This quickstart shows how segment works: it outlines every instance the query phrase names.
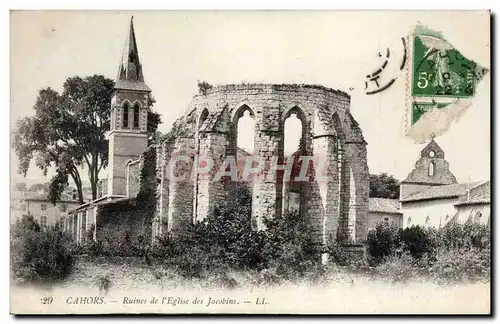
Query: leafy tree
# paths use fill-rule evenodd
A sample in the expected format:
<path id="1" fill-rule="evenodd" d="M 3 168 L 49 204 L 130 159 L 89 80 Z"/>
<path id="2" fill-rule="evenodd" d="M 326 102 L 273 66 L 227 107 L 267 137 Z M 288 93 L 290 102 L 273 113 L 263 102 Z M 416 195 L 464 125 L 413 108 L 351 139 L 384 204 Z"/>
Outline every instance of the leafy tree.
<path id="1" fill-rule="evenodd" d="M 48 192 L 50 184 L 50 182 L 46 182 L 42 183 L 36 183 L 32 185 L 29 187 L 29 191 L 37 192 L 39 191 Z"/>
<path id="2" fill-rule="evenodd" d="M 369 196 L 373 198 L 380 198 L 399 199 L 400 190 L 399 187 L 399 181 L 392 176 L 385 173 L 375 175 L 370 175 L 370 189 Z"/>
<path id="3" fill-rule="evenodd" d="M 46 176 L 49 167 L 55 166 L 55 174 L 51 179 L 48 198 L 54 203 L 59 199 L 61 194 L 68 182 L 70 177 L 75 183 L 80 203 L 83 203 L 82 177 L 80 173 L 84 165 L 88 170 L 88 177 L 90 181 L 93 199 L 97 199 L 97 186 L 100 171 L 108 165 L 108 141 L 105 137 L 105 133 L 110 129 L 110 122 L 111 98 L 114 86 L 114 81 L 101 75 L 94 75 L 82 78 L 78 76 L 67 78 L 63 86 L 63 90 L 61 94 L 50 88 L 41 89 L 34 105 L 35 115 L 18 120 L 13 136 L 13 147 L 20 161 L 18 172 L 25 176 L 33 159 Z M 148 132 L 151 139 L 154 135 L 158 125 L 161 121 L 159 114 L 152 112 L 148 114 Z M 154 99 L 150 96 L 150 104 L 154 104 Z"/>
<path id="4" fill-rule="evenodd" d="M 14 183 L 13 185 L 15 190 L 20 191 L 25 191 L 27 190 L 27 186 L 26 183 L 22 182 L 17 182 L 19 183 Z"/>
<path id="5" fill-rule="evenodd" d="M 367 239 L 368 251 L 372 259 L 371 261 L 376 264 L 381 262 L 384 258 L 389 256 L 393 254 L 400 245 L 399 238 L 399 232 L 397 226 L 393 223 L 380 222 L 376 225 L 375 229 L 369 231 Z"/>

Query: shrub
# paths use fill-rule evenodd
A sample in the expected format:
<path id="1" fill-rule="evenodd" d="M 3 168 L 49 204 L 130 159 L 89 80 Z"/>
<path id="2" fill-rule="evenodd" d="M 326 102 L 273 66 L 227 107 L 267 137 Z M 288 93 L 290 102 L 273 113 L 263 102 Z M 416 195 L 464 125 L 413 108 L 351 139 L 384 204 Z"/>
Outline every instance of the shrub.
<path id="1" fill-rule="evenodd" d="M 55 230 L 42 231 L 23 228 L 14 230 L 11 234 L 11 270 L 14 281 L 20 283 L 30 282 L 51 283 L 63 279 L 69 274 L 74 261 L 71 254 L 73 246 L 70 238 L 63 233 Z"/>
<path id="2" fill-rule="evenodd" d="M 444 250 L 469 248 L 472 247 L 480 249 L 489 248 L 490 240 L 490 230 L 487 225 L 484 225 L 471 222 L 464 224 L 460 224 L 456 222 L 451 222 L 439 231 L 438 235 L 439 247 Z"/>
<path id="3" fill-rule="evenodd" d="M 382 222 L 377 224 L 375 229 L 370 231 L 367 238 L 368 251 L 371 257 L 371 261 L 376 264 L 380 263 L 386 257 L 394 253 L 399 246 L 398 230 L 395 224 L 391 223 Z"/>
<path id="4" fill-rule="evenodd" d="M 381 262 L 378 266 L 374 268 L 374 274 L 383 279 L 392 282 L 399 282 L 404 283 L 423 276 L 427 273 L 427 263 L 423 260 L 415 260 L 409 252 L 399 254 L 395 254 L 385 257 L 383 262 Z"/>
<path id="5" fill-rule="evenodd" d="M 303 275 L 312 269 L 319 263 L 320 250 L 313 240 L 313 231 L 305 222 L 301 217 L 299 213 L 290 213 L 283 216 L 278 216 L 263 220 L 267 229 L 260 234 L 263 242 L 262 251 L 262 259 L 266 267 L 271 267 L 277 270 L 278 275 L 282 275 L 286 279 L 293 279 Z"/>
<path id="6" fill-rule="evenodd" d="M 488 281 L 490 278 L 491 266 L 491 254 L 490 249 L 480 249 L 472 247 L 470 248 L 454 249 L 440 252 L 435 263 L 430 267 L 429 271 L 433 280 L 434 281 L 441 284 L 458 283 L 464 283 L 478 281 Z"/>
<path id="7" fill-rule="evenodd" d="M 184 232 L 174 237 L 166 236 L 158 237 L 152 254 L 161 259 L 166 266 L 176 268 L 183 276 L 203 278 L 212 275 L 219 275 L 231 269 L 256 270 L 276 274 L 273 278 L 290 279 L 302 275 L 314 267 L 319 258 L 319 253 L 312 241 L 312 233 L 296 213 L 265 220 L 266 231 L 257 232 L 251 230 L 251 203 L 248 188 L 240 187 L 236 200 L 232 200 L 219 204 L 205 220 L 188 226 Z"/>
<path id="8" fill-rule="evenodd" d="M 412 226 L 399 231 L 399 241 L 404 251 L 408 251 L 413 258 L 419 259 L 426 255 L 432 255 L 435 251 L 437 243 L 435 240 L 435 230 L 431 228 L 424 229 L 423 227 L 419 226 Z"/>
<path id="9" fill-rule="evenodd" d="M 349 253 L 346 252 L 340 243 L 339 244 L 337 240 L 334 240 L 331 236 L 328 241 L 328 243 L 326 247 L 326 253 L 328 253 L 330 257 L 331 261 L 338 265 L 342 266 L 346 266 L 352 263 Z"/>
<path id="10" fill-rule="evenodd" d="M 93 240 L 93 233 L 94 229 L 92 228 L 84 234 L 84 241 L 80 246 L 77 253 L 95 256 L 119 256 L 123 257 L 136 256 L 144 256 L 145 251 L 147 248 L 148 244 L 141 233 L 131 234 L 135 232 L 128 228 L 115 225 L 109 225 L 99 229 L 99 239 L 96 241 Z"/>
<path id="11" fill-rule="evenodd" d="M 241 193 L 237 201 L 232 200 L 219 204 L 207 218 L 195 224 L 188 225 L 186 230 L 174 237 L 168 236 L 157 237 L 152 253 L 156 257 L 163 259 L 164 264 L 177 270 L 186 277 L 205 277 L 211 274 L 224 272 L 228 267 L 239 268 L 251 268 L 261 264 L 259 249 L 261 245 L 259 234 L 251 231 L 250 217 L 251 207 L 248 203 L 252 201 L 248 199 L 247 187 L 237 188 Z"/>

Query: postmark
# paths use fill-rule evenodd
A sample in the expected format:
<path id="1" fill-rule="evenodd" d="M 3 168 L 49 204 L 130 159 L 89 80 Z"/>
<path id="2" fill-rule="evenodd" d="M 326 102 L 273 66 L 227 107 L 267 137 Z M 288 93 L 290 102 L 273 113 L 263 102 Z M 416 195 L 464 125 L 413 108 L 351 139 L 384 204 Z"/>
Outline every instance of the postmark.
<path id="1" fill-rule="evenodd" d="M 476 84 L 488 70 L 482 67 L 475 62 L 465 57 L 447 41 L 433 36 L 420 35 L 414 37 L 412 92 L 412 96 L 425 97 L 471 98 L 474 94 Z"/>
<path id="2" fill-rule="evenodd" d="M 381 60 L 380 64 L 376 70 L 372 73 L 368 73 L 365 78 L 365 93 L 368 95 L 373 95 L 384 91 L 390 88 L 395 82 L 407 64 L 407 41 L 403 36 L 397 45 L 392 47 L 388 47 L 383 51 L 378 53 L 378 56 Z"/>

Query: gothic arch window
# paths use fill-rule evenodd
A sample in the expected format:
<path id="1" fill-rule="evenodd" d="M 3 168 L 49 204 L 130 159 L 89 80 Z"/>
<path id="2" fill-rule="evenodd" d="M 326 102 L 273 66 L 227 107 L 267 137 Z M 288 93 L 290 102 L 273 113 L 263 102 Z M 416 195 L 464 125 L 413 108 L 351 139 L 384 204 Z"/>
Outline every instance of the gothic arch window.
<path id="1" fill-rule="evenodd" d="M 283 164 L 291 162 L 291 171 L 289 175 L 285 172 L 277 174 L 277 180 L 281 186 L 283 200 L 282 207 L 282 214 L 290 213 L 294 211 L 300 213 L 303 208 L 304 194 L 302 182 L 297 180 L 301 167 L 300 156 L 304 154 L 306 148 L 305 141 L 305 135 L 306 117 L 301 108 L 297 106 L 293 106 L 282 115 L 282 144 L 280 144 L 280 157 Z"/>
<path id="2" fill-rule="evenodd" d="M 468 216 L 468 218 L 466 222 L 466 223 L 470 224 L 473 220 L 473 210 L 471 210 Z"/>
<path id="3" fill-rule="evenodd" d="M 429 165 L 428 170 L 428 174 L 430 177 L 434 176 L 434 162 L 430 162 Z"/>
<path id="4" fill-rule="evenodd" d="M 129 126 L 129 106 L 126 102 L 123 106 L 123 128 L 128 128 Z"/>
<path id="5" fill-rule="evenodd" d="M 474 223 L 479 223 L 481 218 L 482 218 L 482 213 L 479 211 L 477 211 L 474 217 Z"/>
<path id="6" fill-rule="evenodd" d="M 134 106 L 133 111 L 133 128 L 139 128 L 139 113 L 140 109 L 139 108 L 139 104 L 136 103 Z"/>
<path id="7" fill-rule="evenodd" d="M 428 228 L 430 225 L 430 217 L 428 216 L 426 216 L 424 227 Z"/>
<path id="8" fill-rule="evenodd" d="M 407 221 L 407 227 L 410 227 L 412 224 L 412 220 L 410 216 Z"/>
<path id="9" fill-rule="evenodd" d="M 198 129 L 200 129 L 203 124 L 208 117 L 209 113 L 209 111 L 205 108 L 200 115 L 199 119 L 198 120 Z"/>

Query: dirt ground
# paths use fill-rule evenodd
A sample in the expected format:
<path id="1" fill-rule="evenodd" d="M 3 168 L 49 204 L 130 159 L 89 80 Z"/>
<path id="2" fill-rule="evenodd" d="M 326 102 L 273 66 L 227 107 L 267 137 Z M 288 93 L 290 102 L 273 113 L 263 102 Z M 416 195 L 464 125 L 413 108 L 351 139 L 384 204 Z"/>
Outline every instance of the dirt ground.
<path id="1" fill-rule="evenodd" d="M 425 282 L 392 283 L 382 280 L 335 271 L 327 275 L 325 280 L 314 284 L 304 282 L 283 284 L 276 286 L 260 286 L 252 284 L 252 275 L 243 273 L 229 273 L 225 281 L 187 280 L 176 274 L 153 267 L 148 267 L 141 258 L 115 258 L 111 260 L 103 258 L 79 258 L 71 275 L 63 282 L 50 287 L 11 286 L 11 312 L 16 313 L 221 313 L 286 314 L 414 314 L 418 313 L 447 314 L 460 314 L 475 313 L 486 314 L 490 312 L 490 283 L 481 283 L 465 285 L 443 286 Z M 227 278 L 231 278 L 228 285 Z"/>

